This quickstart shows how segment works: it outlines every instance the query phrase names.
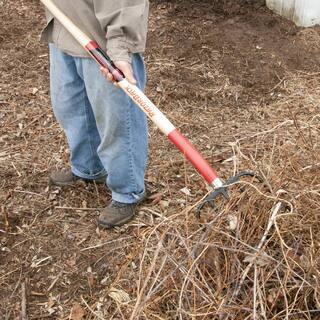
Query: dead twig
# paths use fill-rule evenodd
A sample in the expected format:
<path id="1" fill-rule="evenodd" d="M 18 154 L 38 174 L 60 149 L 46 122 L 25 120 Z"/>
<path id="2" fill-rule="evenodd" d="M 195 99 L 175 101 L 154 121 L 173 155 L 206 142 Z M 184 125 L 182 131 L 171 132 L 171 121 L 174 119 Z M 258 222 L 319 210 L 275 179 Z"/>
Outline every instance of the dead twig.
<path id="1" fill-rule="evenodd" d="M 21 284 L 21 319 L 24 320 L 28 320 L 27 313 L 27 306 L 26 289 L 26 284 L 27 283 L 23 282 Z"/>
<path id="2" fill-rule="evenodd" d="M 271 212 L 271 215 L 266 229 L 257 247 L 257 249 L 256 254 L 252 257 L 251 261 L 245 269 L 243 273 L 239 283 L 233 294 L 233 299 L 237 297 L 244 282 L 252 266 L 255 264 L 256 260 L 260 254 L 263 246 L 269 233 L 271 228 L 274 224 L 276 218 L 281 207 L 282 203 L 282 202 L 279 201 L 273 208 Z"/>

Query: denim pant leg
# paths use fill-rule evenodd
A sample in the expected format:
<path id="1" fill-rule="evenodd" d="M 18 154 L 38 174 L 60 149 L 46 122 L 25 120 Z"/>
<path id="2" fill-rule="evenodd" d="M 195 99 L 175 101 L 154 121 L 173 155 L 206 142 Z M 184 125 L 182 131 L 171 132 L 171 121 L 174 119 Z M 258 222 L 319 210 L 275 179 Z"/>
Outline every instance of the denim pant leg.
<path id="1" fill-rule="evenodd" d="M 100 143 L 100 138 L 90 103 L 87 97 L 84 82 L 79 73 L 77 60 L 79 59 L 63 53 L 50 43 L 50 77 L 51 99 L 54 113 L 66 135 L 70 151 L 71 168 L 73 173 L 83 178 L 92 179 L 99 178 L 106 175 L 105 170 L 97 153 L 97 149 Z"/>
<path id="2" fill-rule="evenodd" d="M 147 159 L 147 120 L 145 115 L 122 90 L 106 80 L 102 75 L 97 64 L 90 59 L 83 59 L 83 76 L 89 100 L 92 106 L 101 140 L 98 150 L 98 154 L 108 174 L 107 180 L 107 184 L 112 192 L 112 198 L 117 201 L 125 203 L 131 203 L 136 202 L 142 198 L 144 194 L 144 177 Z M 135 76 L 140 88 L 144 90 L 145 82 L 145 71 L 143 59 L 140 54 L 134 54 L 132 63 Z"/>

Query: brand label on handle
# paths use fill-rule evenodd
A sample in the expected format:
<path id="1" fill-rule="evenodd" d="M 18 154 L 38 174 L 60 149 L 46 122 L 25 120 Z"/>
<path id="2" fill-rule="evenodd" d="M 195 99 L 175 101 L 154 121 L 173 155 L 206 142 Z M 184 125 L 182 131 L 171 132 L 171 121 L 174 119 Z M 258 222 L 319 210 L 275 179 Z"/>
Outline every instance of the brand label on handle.
<path id="1" fill-rule="evenodd" d="M 152 109 L 148 104 L 139 94 L 133 87 L 127 86 L 125 89 L 133 100 L 142 108 L 144 109 L 147 115 L 151 118 L 155 116 L 155 112 Z"/>

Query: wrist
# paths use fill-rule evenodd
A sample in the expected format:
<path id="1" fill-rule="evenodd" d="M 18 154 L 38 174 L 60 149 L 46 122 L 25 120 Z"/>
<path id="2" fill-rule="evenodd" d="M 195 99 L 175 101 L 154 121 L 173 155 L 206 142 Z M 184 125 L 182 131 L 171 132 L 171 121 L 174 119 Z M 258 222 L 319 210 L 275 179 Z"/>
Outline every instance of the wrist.
<path id="1" fill-rule="evenodd" d="M 109 39 L 108 43 L 107 41 L 107 53 L 111 59 L 115 62 L 116 61 L 125 61 L 129 63 L 132 63 L 132 54 L 130 49 L 130 45 L 122 40 L 115 38 L 112 39 Z"/>

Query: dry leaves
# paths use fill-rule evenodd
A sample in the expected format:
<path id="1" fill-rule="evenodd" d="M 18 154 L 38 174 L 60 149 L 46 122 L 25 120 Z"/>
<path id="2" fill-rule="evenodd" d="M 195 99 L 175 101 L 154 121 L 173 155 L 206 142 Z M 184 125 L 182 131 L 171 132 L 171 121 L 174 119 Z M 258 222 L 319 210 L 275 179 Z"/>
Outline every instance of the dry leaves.
<path id="1" fill-rule="evenodd" d="M 129 302 L 131 300 L 129 294 L 124 291 L 125 290 L 119 289 L 112 287 L 109 291 L 108 295 L 114 300 L 117 302 L 122 304 L 125 303 Z"/>
<path id="2" fill-rule="evenodd" d="M 72 320 L 82 320 L 86 313 L 85 312 L 85 311 L 80 304 L 81 303 L 75 302 L 72 307 L 70 317 L 68 317 Z"/>

